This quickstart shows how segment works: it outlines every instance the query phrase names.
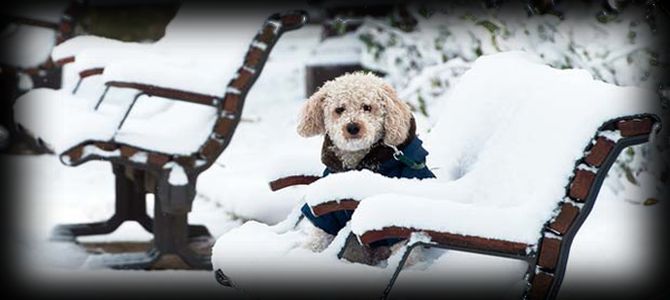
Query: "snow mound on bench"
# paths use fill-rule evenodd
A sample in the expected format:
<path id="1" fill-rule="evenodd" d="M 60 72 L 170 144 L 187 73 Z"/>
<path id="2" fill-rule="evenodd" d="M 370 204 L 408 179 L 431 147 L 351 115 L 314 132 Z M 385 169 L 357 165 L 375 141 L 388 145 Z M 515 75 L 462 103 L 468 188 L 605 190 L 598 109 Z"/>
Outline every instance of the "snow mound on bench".
<path id="1" fill-rule="evenodd" d="M 17 123 L 38 138 L 42 140 L 56 153 L 60 153 L 81 142 L 83 138 L 99 140 L 108 140 L 112 137 L 123 112 L 117 109 L 113 109 L 97 112 L 93 111 L 93 105 L 90 100 L 47 88 L 38 88 L 30 91 L 19 98 L 14 106 L 15 119 Z"/>
<path id="2" fill-rule="evenodd" d="M 30 91 L 18 99 L 14 107 L 16 122 L 26 129 L 36 138 L 40 138 L 56 153 L 60 154 L 85 141 L 109 141 L 113 139 L 117 142 L 165 153 L 188 155 L 197 151 L 207 139 L 216 120 L 216 109 L 213 107 L 156 97 L 142 96 L 138 98 L 121 129 L 117 129 L 136 92 L 129 90 L 118 90 L 116 94 L 112 93 L 103 101 L 98 110 L 93 109 L 97 100 L 74 96 L 66 92 L 43 88 Z"/>
<path id="3" fill-rule="evenodd" d="M 351 198 L 363 200 L 352 218 L 352 231 L 357 234 L 390 226 L 400 226 L 442 231 L 533 244 L 538 240 L 542 225 L 551 218 L 555 207 L 563 198 L 577 159 L 583 156 L 583 150 L 603 123 L 617 117 L 659 111 L 654 95 L 649 91 L 631 87 L 620 87 L 593 80 L 588 72 L 581 70 L 558 70 L 545 65 L 528 54 L 516 51 L 480 57 L 447 97 L 441 119 L 426 138 L 428 165 L 435 172 L 438 179 L 420 181 L 391 179 L 367 172 L 334 174 L 309 186 L 306 193 L 307 202 L 312 205 L 337 199 Z"/>
<path id="4" fill-rule="evenodd" d="M 4 50 L 0 57 L 0 62 L 6 65 L 13 66 L 20 68 L 33 68 L 47 61 L 49 54 L 55 43 L 56 37 L 56 33 L 53 29 L 26 25 L 10 25 L 1 32 L 0 41 L 3 45 L 11 45 Z"/>
<path id="5" fill-rule="evenodd" d="M 81 35 L 67 40 L 53 48 L 51 54 L 52 60 L 56 61 L 77 56 L 84 51 L 92 49 L 108 50 L 109 54 L 117 53 L 126 49 L 138 47 L 138 45 L 146 46 L 139 43 L 125 42 L 113 39 L 90 35 Z M 78 56 L 75 61 L 79 60 Z"/>

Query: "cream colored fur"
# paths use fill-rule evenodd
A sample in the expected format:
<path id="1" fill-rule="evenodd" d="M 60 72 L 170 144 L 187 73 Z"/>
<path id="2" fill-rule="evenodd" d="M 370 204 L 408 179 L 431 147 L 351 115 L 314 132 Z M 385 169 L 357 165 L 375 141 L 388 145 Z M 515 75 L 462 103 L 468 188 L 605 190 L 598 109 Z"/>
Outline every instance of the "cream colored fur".
<path id="1" fill-rule="evenodd" d="M 370 73 L 357 72 L 346 74 L 327 82 L 307 100 L 301 111 L 298 128 L 298 133 L 304 137 L 327 134 L 331 139 L 336 148 L 334 152 L 343 162 L 349 168 L 355 167 L 375 143 L 383 139 L 384 143 L 392 145 L 401 144 L 407 137 L 412 115 L 409 107 L 406 103 L 399 99 L 394 89 L 380 78 Z M 346 129 L 348 124 L 356 124 L 360 129 L 359 133 L 355 135 L 349 134 Z"/>

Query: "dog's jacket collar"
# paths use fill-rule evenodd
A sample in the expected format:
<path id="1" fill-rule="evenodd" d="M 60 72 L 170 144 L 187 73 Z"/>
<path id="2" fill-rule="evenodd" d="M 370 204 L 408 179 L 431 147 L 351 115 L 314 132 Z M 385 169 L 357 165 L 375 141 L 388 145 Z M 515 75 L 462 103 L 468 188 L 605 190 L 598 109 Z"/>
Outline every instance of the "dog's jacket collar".
<path id="1" fill-rule="evenodd" d="M 391 147 L 384 145 L 382 141 L 377 142 L 355 168 L 349 169 L 345 168 L 342 162 L 332 150 L 334 146 L 331 139 L 326 135 L 323 143 L 321 160 L 327 167 L 324 172 L 324 176 L 332 173 L 354 170 L 368 169 L 374 172 L 390 177 L 415 178 L 430 178 L 435 176 L 425 167 L 418 170 L 409 168 L 401 162 L 393 158 L 394 151 Z M 415 121 L 412 117 L 410 124 L 408 135 L 404 142 L 396 146 L 399 150 L 403 151 L 404 155 L 415 162 L 424 163 L 428 153 L 422 146 L 422 142 L 416 135 L 416 126 Z"/>

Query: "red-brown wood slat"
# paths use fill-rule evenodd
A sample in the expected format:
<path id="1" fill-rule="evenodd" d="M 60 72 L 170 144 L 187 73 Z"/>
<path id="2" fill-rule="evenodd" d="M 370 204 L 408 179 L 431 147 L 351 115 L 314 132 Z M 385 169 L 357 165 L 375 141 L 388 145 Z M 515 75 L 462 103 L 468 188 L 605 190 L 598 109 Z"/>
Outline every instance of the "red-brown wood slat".
<path id="1" fill-rule="evenodd" d="M 302 23 L 304 18 L 304 16 L 300 14 L 289 14 L 281 16 L 280 20 L 283 26 L 290 27 L 288 28 L 294 27 Z"/>
<path id="2" fill-rule="evenodd" d="M 650 118 L 644 118 L 642 119 L 638 119 L 622 120 L 616 123 L 621 135 L 625 137 L 635 136 L 640 135 L 650 134 L 654 123 L 654 120 Z"/>
<path id="3" fill-rule="evenodd" d="M 561 245 L 561 240 L 556 238 L 548 238 L 546 237 L 541 240 L 540 245 L 538 261 L 538 265 L 543 268 L 551 270 L 555 270 L 558 261 Z"/>
<path id="4" fill-rule="evenodd" d="M 84 78 L 96 75 L 99 75 L 103 73 L 104 72 L 104 68 L 90 68 L 92 69 L 87 69 L 80 72 L 79 71 L 79 76 L 80 78 Z"/>
<path id="5" fill-rule="evenodd" d="M 227 112 L 234 114 L 240 113 L 241 111 L 242 106 L 241 99 L 240 95 L 236 94 L 228 93 L 223 100 L 223 107 L 221 108 Z"/>
<path id="6" fill-rule="evenodd" d="M 227 137 L 232 135 L 232 132 L 235 127 L 237 120 L 233 119 L 230 119 L 226 117 L 220 117 L 216 122 L 214 128 L 214 132 L 218 135 L 223 137 Z"/>
<path id="7" fill-rule="evenodd" d="M 240 68 L 237 73 L 237 76 L 229 85 L 241 91 L 247 89 L 248 85 L 250 84 L 251 80 L 253 77 L 253 73 L 249 71 L 250 70 L 244 68 Z"/>
<path id="8" fill-rule="evenodd" d="M 534 275 L 532 280 L 530 289 L 527 296 L 527 299 L 532 300 L 540 300 L 540 299 L 544 300 L 548 294 L 554 279 L 554 276 L 550 274 L 542 272 L 540 272 Z"/>
<path id="9" fill-rule="evenodd" d="M 275 30 L 274 26 L 268 23 L 266 23 L 259 34 L 257 40 L 266 44 L 267 44 L 271 43 L 274 38 L 276 37 Z"/>
<path id="10" fill-rule="evenodd" d="M 208 161 L 214 161 L 222 149 L 223 144 L 222 146 L 221 142 L 211 138 L 207 140 L 207 141 L 202 147 L 200 151 L 201 155 L 205 157 L 206 157 Z"/>
<path id="11" fill-rule="evenodd" d="M 167 163 L 170 159 L 170 157 L 169 156 L 153 152 L 149 152 L 148 155 L 148 163 L 151 165 L 158 166 L 156 167 L 161 167 Z"/>
<path id="12" fill-rule="evenodd" d="M 74 56 L 71 56 L 67 57 L 60 59 L 56 61 L 55 62 L 56 65 L 61 66 L 71 63 L 72 63 L 75 61 L 75 57 Z"/>
<path id="13" fill-rule="evenodd" d="M 139 151 L 137 148 L 125 145 L 122 145 L 120 148 L 121 156 L 125 158 L 129 158 L 131 157 Z"/>
<path id="14" fill-rule="evenodd" d="M 283 177 L 272 181 L 269 183 L 271 191 L 276 191 L 290 186 L 299 185 L 308 185 L 321 178 L 321 177 L 317 176 L 301 175 L 296 175 L 292 176 Z"/>
<path id="15" fill-rule="evenodd" d="M 595 173 L 581 169 L 576 171 L 569 191 L 569 196 L 576 201 L 583 202 L 587 197 L 593 183 L 595 179 Z"/>
<path id="16" fill-rule="evenodd" d="M 596 142 L 591 148 L 589 152 L 585 158 L 585 162 L 590 165 L 596 167 L 600 167 L 607 157 L 612 149 L 614 148 L 615 143 L 603 137 L 599 137 Z"/>
<path id="17" fill-rule="evenodd" d="M 73 148 L 72 148 L 64 153 L 67 157 L 69 157 L 70 162 L 74 163 L 74 162 L 78 161 L 82 158 L 83 154 L 83 146 L 80 145 Z"/>
<path id="18" fill-rule="evenodd" d="M 549 228 L 559 234 L 564 235 L 568 230 L 573 223 L 579 213 L 579 208 L 571 203 L 562 203 L 559 214 L 557 216 L 551 224 L 549 224 Z"/>
<path id="19" fill-rule="evenodd" d="M 352 199 L 344 199 L 337 201 L 331 201 L 317 205 L 312 207 L 312 210 L 315 216 L 321 216 L 330 213 L 338 211 L 348 210 L 352 210 L 352 211 L 356 209 L 359 203 L 360 202 Z"/>
<path id="20" fill-rule="evenodd" d="M 244 65 L 247 67 L 254 69 L 259 65 L 262 58 L 264 54 L 264 51 L 260 49 L 255 47 L 251 47 L 248 51 L 246 56 L 245 57 Z"/>
<path id="21" fill-rule="evenodd" d="M 467 236 L 445 232 L 440 232 L 429 230 L 422 230 L 411 228 L 393 226 L 387 227 L 381 230 L 372 230 L 365 233 L 359 237 L 363 243 L 368 245 L 374 242 L 391 238 L 398 238 L 405 239 L 409 238 L 412 232 L 423 232 L 429 235 L 432 241 L 440 245 L 453 246 L 477 250 L 489 251 L 517 255 L 525 255 L 529 245 L 522 243 L 471 236 Z"/>

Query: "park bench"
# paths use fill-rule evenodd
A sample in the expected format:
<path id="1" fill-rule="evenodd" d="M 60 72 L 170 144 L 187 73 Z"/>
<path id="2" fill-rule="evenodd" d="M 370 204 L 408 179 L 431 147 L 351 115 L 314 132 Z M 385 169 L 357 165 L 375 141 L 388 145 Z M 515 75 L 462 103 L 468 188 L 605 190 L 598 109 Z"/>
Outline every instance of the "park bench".
<path id="1" fill-rule="evenodd" d="M 2 64 L 3 73 L 11 73 L 15 75 L 29 76 L 34 87 L 42 87 L 59 88 L 61 83 L 60 68 L 51 60 L 49 55 L 53 47 L 72 37 L 74 33 L 74 24 L 81 13 L 83 4 L 77 1 L 60 3 L 41 3 L 30 5 L 18 5 L 2 13 L 2 17 L 8 22 L 7 27 L 1 38 L 5 47 L 10 47 L 3 53 Z"/>
<path id="2" fill-rule="evenodd" d="M 39 87 L 60 88 L 62 80 L 61 68 L 50 59 L 49 54 L 54 47 L 72 36 L 74 32 L 74 24 L 81 14 L 82 3 L 75 1 L 58 3 L 36 3 L 15 5 L 2 12 L 0 16 L 3 20 L 0 42 L 4 48 L 0 58 L 0 80 L 2 87 L 1 111 L 2 111 L 0 128 L 4 133 L 5 141 L 0 144 L 0 151 L 11 145 L 22 145 L 10 147 L 9 152 L 22 152 L 28 150 L 32 152 L 42 152 L 28 137 L 23 136 L 14 130 L 13 125 L 12 106 L 18 96 L 30 89 Z M 31 148 L 25 149 L 25 145 Z"/>
<path id="3" fill-rule="evenodd" d="M 370 244 L 389 239 L 408 240 L 400 252 L 400 259 L 382 295 L 388 296 L 411 251 L 416 247 L 435 247 L 522 260 L 529 263 L 525 278 L 528 287 L 524 296 L 531 299 L 555 298 L 563 278 L 572 241 L 591 211 L 606 174 L 623 148 L 644 143 L 660 131 L 659 107 L 655 95 L 638 89 L 618 87 L 593 80 L 584 70 L 556 70 L 538 63 L 518 51 L 479 58 L 456 86 L 439 122 L 425 138 L 429 164 L 438 179 L 413 180 L 388 178 L 365 170 L 333 174 L 323 178 L 308 173 L 279 178 L 269 183 L 274 190 L 296 185 L 308 185 L 304 198 L 316 216 L 343 210 L 353 211 L 349 232 L 337 234 L 348 234 L 347 244 L 358 243 L 370 252 Z M 220 282 L 229 283 L 236 279 L 227 277 L 225 260 L 219 260 L 217 276 Z M 224 235 L 216 245 L 222 254 L 236 245 Z M 338 258 L 346 257 L 347 246 L 339 250 Z M 519 70 L 501 77 L 501 70 Z M 496 82 L 496 88 L 481 88 L 490 82 Z"/>
<path id="4" fill-rule="evenodd" d="M 15 107 L 18 127 L 39 139 L 58 155 L 63 163 L 70 166 L 77 166 L 92 160 L 110 161 L 116 180 L 116 212 L 108 221 L 85 224 L 61 225 L 54 229 L 53 240 L 73 240 L 79 236 L 111 233 L 125 221 L 136 221 L 154 236 L 152 248 L 149 252 L 111 256 L 104 264 L 114 268 L 149 268 L 164 255 L 175 255 L 190 267 L 197 269 L 211 269 L 210 256 L 195 253 L 189 246 L 189 238 L 209 236 L 207 228 L 200 225 L 189 225 L 187 217 L 196 193 L 195 188 L 198 175 L 209 168 L 230 142 L 241 115 L 245 97 L 260 74 L 273 46 L 284 32 L 299 28 L 308 20 L 305 12 L 295 11 L 269 16 L 257 31 L 249 47 L 236 54 L 234 45 L 240 40 L 228 40 L 229 48 L 218 48 L 219 56 L 225 56 L 239 67 L 236 72 L 231 70 L 202 74 L 203 69 L 188 69 L 189 57 L 181 56 L 188 64 L 171 63 L 180 55 L 172 55 L 162 60 L 145 60 L 139 66 L 136 60 L 117 60 L 98 71 L 106 88 L 99 99 L 83 99 L 65 92 L 43 89 L 33 90 L 17 100 Z M 121 105 L 105 104 L 112 89 L 128 90 L 133 97 Z M 146 193 L 155 194 L 154 219 L 146 214 Z M 245 34 L 238 28 L 219 27 L 218 31 L 240 31 L 235 34 Z M 211 69 L 231 67 L 211 60 Z M 60 63 L 71 63 L 79 60 L 76 55 Z M 205 15 L 214 18 L 225 18 L 206 10 Z M 133 115 L 143 101 L 143 111 Z M 191 32 L 195 37 L 206 38 L 198 32 Z M 67 129 L 65 133 L 52 127 L 62 127 Z M 252 38 L 252 33 L 239 38 Z M 231 79 L 226 87 L 225 79 Z"/>

